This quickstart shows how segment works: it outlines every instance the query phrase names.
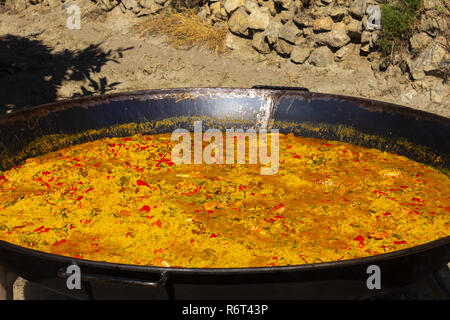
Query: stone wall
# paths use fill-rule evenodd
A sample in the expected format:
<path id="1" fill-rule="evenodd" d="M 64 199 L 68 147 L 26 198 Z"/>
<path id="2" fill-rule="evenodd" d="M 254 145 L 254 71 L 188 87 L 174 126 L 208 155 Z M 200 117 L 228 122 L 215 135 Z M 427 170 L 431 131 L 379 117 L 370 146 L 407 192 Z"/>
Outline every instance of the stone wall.
<path id="1" fill-rule="evenodd" d="M 265 54 L 275 50 L 280 56 L 290 59 L 297 64 L 308 63 L 318 66 L 325 66 L 331 63 L 340 62 L 347 54 L 357 54 L 373 59 L 380 52 L 377 42 L 382 32 L 368 24 L 369 14 L 367 9 L 372 5 L 379 6 L 382 1 L 370 0 L 211 0 L 207 9 L 213 20 L 225 20 L 232 34 L 251 40 L 253 48 L 260 53 Z M 448 26 L 450 4 L 448 0 L 426 0 L 414 34 L 409 40 L 409 50 L 393 63 L 403 63 L 405 71 L 409 69 L 413 79 L 420 79 L 426 74 L 433 74 L 437 76 L 443 76 L 449 65 Z M 375 68 L 385 70 L 382 59 L 376 59 Z"/>

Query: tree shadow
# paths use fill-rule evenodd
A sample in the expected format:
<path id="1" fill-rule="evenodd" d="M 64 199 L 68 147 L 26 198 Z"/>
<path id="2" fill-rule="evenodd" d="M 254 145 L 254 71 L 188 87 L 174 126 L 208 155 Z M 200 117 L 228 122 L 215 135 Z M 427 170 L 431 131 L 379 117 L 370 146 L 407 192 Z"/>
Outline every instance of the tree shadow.
<path id="1" fill-rule="evenodd" d="M 59 88 L 67 81 L 88 81 L 88 85 L 84 86 L 80 85 L 78 92 L 68 97 L 74 97 L 97 94 L 103 94 L 114 89 L 120 82 L 109 82 L 106 76 L 95 81 L 92 76 L 100 71 L 109 60 L 119 64 L 119 59 L 123 57 L 123 52 L 132 49 L 132 47 L 105 51 L 100 48 L 101 43 L 90 45 L 84 49 L 71 51 L 67 49 L 57 52 L 40 40 L 10 35 L 0 37 L 0 114 L 25 108 L 55 101 L 58 97 L 57 93 Z"/>

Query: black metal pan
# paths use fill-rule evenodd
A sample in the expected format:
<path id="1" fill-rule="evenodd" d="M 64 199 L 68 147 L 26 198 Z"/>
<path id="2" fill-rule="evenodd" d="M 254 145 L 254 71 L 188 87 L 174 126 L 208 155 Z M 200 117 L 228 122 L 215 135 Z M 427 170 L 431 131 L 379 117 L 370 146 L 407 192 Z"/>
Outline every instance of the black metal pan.
<path id="1" fill-rule="evenodd" d="M 258 87 L 251 89 L 202 88 L 154 90 L 86 98 L 49 104 L 6 115 L 0 117 L 0 170 L 7 170 L 29 158 L 64 147 L 57 138 L 65 135 L 73 138 L 64 140 L 66 144 L 77 144 L 107 136 L 124 136 L 136 133 L 153 133 L 168 132 L 180 127 L 191 128 L 193 118 L 209 119 L 204 126 L 245 127 L 272 127 L 299 135 L 342 141 L 405 155 L 414 160 L 431 165 L 447 173 L 450 169 L 450 119 L 392 104 L 365 99 L 310 92 L 303 88 Z M 450 261 L 450 236 L 420 246 L 385 254 L 357 259 L 306 265 L 279 267 L 219 269 L 167 268 L 107 263 L 71 258 L 32 250 L 0 241 L 0 265 L 25 278 L 72 297 L 83 299 L 314 299 L 346 299 L 363 298 L 388 292 L 410 283 L 424 275 L 441 267 Z M 82 290 L 69 290 L 66 285 L 67 267 L 74 262 L 81 268 Z M 372 264 L 381 269 L 381 289 L 368 289 L 366 282 L 370 275 L 367 271 Z M 42 136 L 54 137 L 55 144 L 44 145 L 33 143 Z"/>

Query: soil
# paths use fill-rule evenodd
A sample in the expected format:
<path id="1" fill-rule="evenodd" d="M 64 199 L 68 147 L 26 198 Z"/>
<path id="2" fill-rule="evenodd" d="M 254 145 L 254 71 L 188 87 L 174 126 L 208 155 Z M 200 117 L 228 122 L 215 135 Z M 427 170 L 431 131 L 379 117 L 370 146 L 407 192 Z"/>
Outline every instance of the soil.
<path id="1" fill-rule="evenodd" d="M 32 6 L 17 14 L 6 12 L 0 13 L 0 41 L 9 45 L 0 45 L 0 84 L 4 91 L 0 97 L 0 113 L 25 107 L 78 96 L 160 88 L 191 87 L 250 87 L 257 84 L 307 87 L 311 91 L 362 97 L 396 103 L 450 117 L 450 107 L 444 97 L 450 93 L 448 84 L 444 86 L 439 97 L 432 102 L 433 86 L 442 86 L 442 79 L 434 78 L 423 84 L 412 83 L 406 74 L 402 74 L 399 68 L 392 68 L 384 73 L 372 71 L 371 62 L 357 54 L 351 54 L 344 61 L 320 68 L 305 64 L 299 65 L 273 54 L 265 55 L 259 54 L 251 48 L 251 41 L 240 39 L 237 50 L 230 50 L 220 55 L 211 53 L 200 47 L 184 50 L 176 49 L 167 43 L 163 35 L 141 36 L 135 25 L 149 17 L 138 17 L 129 11 L 123 13 L 118 6 L 110 12 L 102 11 L 89 1 L 78 0 L 82 13 L 81 30 L 70 30 L 65 26 L 69 15 L 62 6 L 49 7 L 44 5 Z"/>
<path id="2" fill-rule="evenodd" d="M 0 11 L 0 114 L 53 101 L 80 96 L 160 88 L 193 87 L 250 87 L 254 85 L 270 85 L 307 87 L 311 91 L 361 97 L 396 103 L 450 117 L 450 106 L 444 98 L 433 96 L 433 85 L 442 87 L 442 79 L 429 79 L 423 84 L 412 83 L 407 75 L 394 68 L 384 73 L 374 72 L 368 59 L 357 54 L 351 55 L 344 61 L 320 68 L 305 64 L 299 65 L 273 54 L 262 55 L 251 49 L 251 41 L 237 40 L 238 49 L 228 51 L 220 55 L 211 53 L 200 47 L 182 50 L 174 48 L 168 43 L 163 35 L 141 36 L 135 26 L 143 20 L 129 11 L 124 12 L 118 7 L 109 12 L 102 11 L 89 1 L 79 0 L 77 4 L 82 8 L 81 30 L 71 30 L 66 27 L 68 15 L 65 8 L 59 3 L 53 6 L 37 5 L 29 7 L 19 13 Z M 14 286 L 14 299 L 65 299 L 19 277 Z M 430 289 L 411 289 L 413 298 L 448 299 L 448 294 L 438 290 L 431 280 L 424 280 Z M 444 84 L 442 97 L 448 96 L 449 86 Z M 408 294 L 400 292 L 396 298 L 408 298 Z M 444 267 L 446 274 L 449 269 Z"/>

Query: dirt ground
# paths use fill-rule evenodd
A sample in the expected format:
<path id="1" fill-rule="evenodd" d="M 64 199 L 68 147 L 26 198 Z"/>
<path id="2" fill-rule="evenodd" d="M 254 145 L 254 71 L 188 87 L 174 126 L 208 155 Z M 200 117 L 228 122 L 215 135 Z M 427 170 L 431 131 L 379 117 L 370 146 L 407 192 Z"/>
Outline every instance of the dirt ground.
<path id="1" fill-rule="evenodd" d="M 210 53 L 204 49 L 197 47 L 186 50 L 175 49 L 166 42 L 163 35 L 157 35 L 141 37 L 135 25 L 142 20 L 130 12 L 124 13 L 117 7 L 110 12 L 99 11 L 90 1 L 71 1 L 79 4 L 83 13 L 80 31 L 66 28 L 66 21 L 69 16 L 61 5 L 47 6 L 33 6 L 17 14 L 0 11 L 0 114 L 27 107 L 78 96 L 161 88 L 192 87 L 250 87 L 254 85 L 306 86 L 311 91 L 363 97 L 400 104 L 450 117 L 450 104 L 444 99 L 449 93 L 449 85 L 442 85 L 442 80 L 435 79 L 424 84 L 412 84 L 407 76 L 398 74 L 394 69 L 386 73 L 373 72 L 370 63 L 367 59 L 353 55 L 348 59 L 324 68 L 318 68 L 307 64 L 297 65 L 274 54 L 262 55 L 253 50 L 249 41 L 235 39 L 235 45 L 238 49 L 228 51 L 220 55 Z M 14 299 L 61 299 L 65 298 L 18 278 L 14 290 Z M 449 298 L 436 283 L 435 277 L 427 276 L 422 281 L 429 289 L 410 289 L 409 298 Z M 441 94 L 437 97 L 431 88 L 435 85 L 441 87 Z M 403 292 L 394 297 L 401 298 L 409 295 Z M 449 274 L 448 268 L 444 268 L 444 273 Z"/>
<path id="2" fill-rule="evenodd" d="M 63 6 L 33 6 L 17 14 L 0 12 L 0 41 L 7 44 L 0 47 L 0 82 L 3 91 L 0 96 L 0 112 L 78 96 L 147 89 L 185 87 L 249 87 L 260 84 L 269 85 L 304 86 L 312 91 L 364 97 L 401 104 L 450 117 L 450 105 L 444 98 L 450 94 L 450 87 L 442 84 L 442 78 L 417 84 L 410 82 L 407 75 L 400 75 L 397 68 L 384 73 L 371 71 L 371 61 L 354 54 L 342 62 L 319 68 L 307 64 L 297 65 L 274 54 L 265 55 L 259 54 L 251 48 L 251 42 L 241 39 L 235 42 L 236 50 L 229 50 L 222 55 L 210 54 L 207 50 L 197 47 L 187 50 L 175 49 L 167 44 L 163 35 L 141 37 L 135 25 L 142 20 L 129 11 L 123 13 L 118 6 L 110 12 L 99 11 L 93 3 L 78 0 L 82 13 L 81 30 L 71 30 L 66 27 L 66 21 L 69 16 Z M 439 95 L 432 91 L 433 86 L 439 87 Z M 5 66 L 12 59 L 13 65 Z"/>

